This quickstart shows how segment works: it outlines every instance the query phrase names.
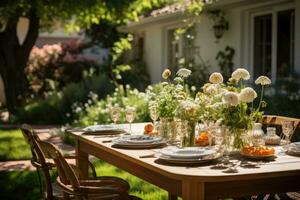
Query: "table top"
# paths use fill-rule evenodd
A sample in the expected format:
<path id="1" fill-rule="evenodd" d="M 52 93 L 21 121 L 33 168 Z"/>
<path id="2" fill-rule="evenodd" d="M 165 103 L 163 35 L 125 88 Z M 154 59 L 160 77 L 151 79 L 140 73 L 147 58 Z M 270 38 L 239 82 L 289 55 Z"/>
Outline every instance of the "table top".
<path id="1" fill-rule="evenodd" d="M 102 142 L 113 139 L 115 138 L 107 136 L 84 135 L 80 132 L 72 132 L 71 134 L 77 139 L 95 147 L 110 154 L 118 159 L 120 157 L 141 166 L 159 173 L 163 175 L 177 179 L 195 179 L 208 182 L 213 181 L 228 181 L 232 180 L 253 179 L 276 177 L 287 176 L 300 175 L 300 157 L 287 155 L 281 151 L 281 147 L 275 147 L 276 151 L 276 160 L 260 162 L 257 166 L 251 168 L 243 167 L 238 165 L 237 169 L 238 173 L 227 173 L 220 169 L 214 169 L 216 162 L 205 163 L 201 164 L 195 164 L 177 165 L 164 162 L 155 157 L 141 158 L 139 157 L 155 153 L 159 149 L 123 149 L 112 147 L 112 142 Z M 135 134 L 142 134 L 143 132 L 144 123 L 140 123 L 138 124 L 132 124 L 132 129 Z M 238 163 L 240 159 L 234 159 L 233 157 L 232 162 Z"/>

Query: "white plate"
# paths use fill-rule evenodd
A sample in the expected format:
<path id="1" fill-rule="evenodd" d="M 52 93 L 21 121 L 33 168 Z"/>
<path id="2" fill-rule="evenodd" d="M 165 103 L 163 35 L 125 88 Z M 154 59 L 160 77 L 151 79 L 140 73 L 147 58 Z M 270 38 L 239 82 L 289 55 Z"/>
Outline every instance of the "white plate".
<path id="1" fill-rule="evenodd" d="M 175 148 L 177 149 L 171 148 L 167 148 L 160 150 L 160 152 L 161 154 L 169 157 L 182 159 L 199 158 L 216 153 L 216 151 L 211 149 L 204 148 L 198 147 L 188 147 L 184 148 L 179 148 L 181 149 Z"/>
<path id="2" fill-rule="evenodd" d="M 181 164 L 188 164 L 199 163 L 203 163 L 215 160 L 219 158 L 221 156 L 217 154 L 215 154 L 213 155 L 206 156 L 202 158 L 191 158 L 187 159 L 177 158 L 170 157 L 165 155 L 161 155 L 156 158 L 158 158 L 165 161 L 172 163 Z"/>
<path id="3" fill-rule="evenodd" d="M 93 126 L 89 126 L 83 129 L 82 129 L 85 135 L 86 134 L 101 134 L 99 135 L 104 134 L 118 134 L 126 132 L 121 128 L 119 126 L 107 125 L 95 125 Z"/>
<path id="4" fill-rule="evenodd" d="M 162 138 L 157 137 L 153 137 L 144 135 L 128 135 L 130 136 L 125 136 L 118 138 L 119 141 L 124 143 L 133 144 L 148 144 L 162 141 Z"/>
<path id="5" fill-rule="evenodd" d="M 162 141 L 151 143 L 136 144 L 132 143 L 125 143 L 120 141 L 116 139 L 112 141 L 114 146 L 117 147 L 125 148 L 138 149 L 152 148 L 166 145 L 166 142 L 164 141 Z"/>
<path id="6" fill-rule="evenodd" d="M 90 132 L 99 131 L 108 131 L 123 130 L 123 129 L 119 128 L 121 127 L 110 125 L 92 125 L 94 126 L 89 126 L 84 128 L 83 130 L 86 131 Z"/>
<path id="7" fill-rule="evenodd" d="M 293 142 L 295 143 L 291 143 L 290 146 L 296 148 L 300 150 L 300 142 Z"/>

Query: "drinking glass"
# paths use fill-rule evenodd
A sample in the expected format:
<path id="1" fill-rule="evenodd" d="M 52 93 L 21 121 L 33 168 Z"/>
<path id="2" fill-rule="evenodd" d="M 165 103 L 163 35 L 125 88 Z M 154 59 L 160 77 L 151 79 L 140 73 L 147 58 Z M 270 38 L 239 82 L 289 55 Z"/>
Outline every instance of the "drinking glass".
<path id="1" fill-rule="evenodd" d="M 158 118 L 157 107 L 154 105 L 153 105 L 149 107 L 150 114 L 150 118 L 153 120 L 154 130 L 155 132 L 156 128 L 156 121 Z"/>
<path id="2" fill-rule="evenodd" d="M 129 131 L 130 135 L 132 133 L 131 124 L 134 120 L 136 116 L 136 111 L 134 107 L 126 107 L 126 112 L 125 110 L 126 114 L 126 121 L 129 122 Z"/>
<path id="3" fill-rule="evenodd" d="M 293 122 L 291 121 L 283 121 L 282 124 L 282 132 L 284 136 L 285 143 L 288 144 L 290 143 L 290 140 L 294 130 Z"/>
<path id="4" fill-rule="evenodd" d="M 229 157 L 230 151 L 230 147 L 231 149 L 230 145 L 231 141 L 230 133 L 228 129 L 229 128 L 223 127 L 221 129 L 221 134 L 220 132 L 222 139 L 220 140 L 222 140 L 221 144 L 221 148 L 223 155 L 224 155 L 222 161 L 224 165 L 225 163 L 225 165 L 230 163 Z"/>
<path id="5" fill-rule="evenodd" d="M 111 108 L 110 111 L 110 116 L 114 124 L 116 124 L 120 117 L 120 114 L 121 110 L 119 106 L 115 106 Z"/>

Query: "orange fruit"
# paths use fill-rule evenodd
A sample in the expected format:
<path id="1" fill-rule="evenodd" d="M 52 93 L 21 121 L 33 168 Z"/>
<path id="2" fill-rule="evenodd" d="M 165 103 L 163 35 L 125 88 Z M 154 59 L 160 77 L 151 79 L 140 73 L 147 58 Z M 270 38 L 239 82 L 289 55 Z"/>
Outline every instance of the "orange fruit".
<path id="1" fill-rule="evenodd" d="M 146 124 L 144 127 L 144 131 L 146 135 L 147 134 L 151 133 L 154 129 L 154 127 L 152 123 L 148 123 L 150 124 Z"/>

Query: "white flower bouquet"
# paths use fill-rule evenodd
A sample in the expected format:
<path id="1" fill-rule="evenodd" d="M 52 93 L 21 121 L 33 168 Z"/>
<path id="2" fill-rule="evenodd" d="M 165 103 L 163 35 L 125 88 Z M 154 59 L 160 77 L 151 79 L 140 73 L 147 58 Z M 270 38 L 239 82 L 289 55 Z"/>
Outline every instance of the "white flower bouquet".
<path id="1" fill-rule="evenodd" d="M 222 126 L 227 127 L 234 137 L 234 147 L 239 148 L 244 144 L 241 138 L 242 133 L 252 128 L 253 122 L 259 120 L 262 116 L 260 109 L 265 104 L 263 100 L 263 92 L 264 86 L 271 84 L 271 80 L 265 76 L 258 77 L 255 83 L 262 86 L 261 96 L 257 108 L 254 107 L 254 101 L 257 97 L 256 91 L 252 88 L 246 86 L 245 81 L 250 80 L 250 73 L 245 69 L 239 68 L 233 72 L 231 77 L 227 83 L 223 83 L 223 76 L 219 73 L 212 73 L 209 79 L 210 83 L 205 84 L 202 89 L 204 90 L 198 93 L 196 100 L 201 109 L 201 120 L 207 124 L 216 123 L 220 124 Z"/>

